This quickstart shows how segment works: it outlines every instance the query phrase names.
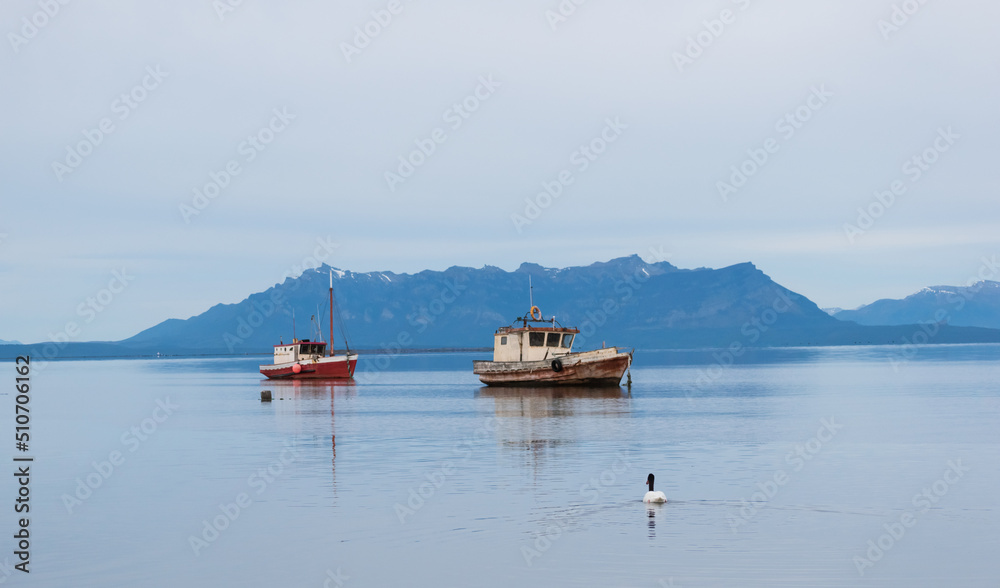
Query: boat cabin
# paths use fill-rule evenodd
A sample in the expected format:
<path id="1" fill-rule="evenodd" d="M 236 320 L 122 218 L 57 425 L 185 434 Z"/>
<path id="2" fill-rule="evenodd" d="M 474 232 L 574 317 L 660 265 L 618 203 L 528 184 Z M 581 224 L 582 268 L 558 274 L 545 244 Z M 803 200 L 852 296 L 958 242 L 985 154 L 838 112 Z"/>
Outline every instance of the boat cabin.
<path id="1" fill-rule="evenodd" d="M 494 355 L 493 362 L 542 361 L 571 354 L 574 339 L 579 330 L 575 328 L 555 327 L 539 327 L 526 325 L 518 327 L 502 327 L 495 334 Z"/>
<path id="2" fill-rule="evenodd" d="M 326 342 L 313 342 L 308 339 L 295 340 L 290 344 L 274 345 L 274 364 L 289 363 L 320 358 L 325 356 Z"/>

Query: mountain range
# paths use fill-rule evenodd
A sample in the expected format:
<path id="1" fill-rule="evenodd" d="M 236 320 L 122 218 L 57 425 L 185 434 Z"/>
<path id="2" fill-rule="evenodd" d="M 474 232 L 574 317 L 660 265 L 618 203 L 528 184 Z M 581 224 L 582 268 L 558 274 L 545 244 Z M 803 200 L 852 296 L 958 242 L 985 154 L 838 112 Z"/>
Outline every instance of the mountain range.
<path id="1" fill-rule="evenodd" d="M 1000 329 L 1000 282 L 984 280 L 965 287 L 945 286 L 928 287 L 901 300 L 883 299 L 853 310 L 837 310 L 831 314 L 838 319 L 865 325 L 897 325 L 932 322 L 960 326 L 973 326 Z"/>
<path id="2" fill-rule="evenodd" d="M 147 354 L 216 354 L 269 353 L 273 345 L 290 341 L 294 337 L 315 339 L 329 336 L 327 295 L 331 271 L 340 320 L 334 336 L 337 349 L 344 348 L 344 331 L 353 349 L 491 348 L 493 331 L 527 314 L 533 301 L 547 319 L 581 329 L 575 347 L 578 351 L 609 345 L 650 349 L 727 347 L 875 344 L 902 344 L 928 329 L 915 324 L 926 320 L 927 310 L 893 314 L 896 324 L 876 325 L 845 320 L 845 310 L 831 316 L 807 298 L 781 286 L 749 262 L 718 269 L 680 269 L 667 262 L 648 263 L 635 255 L 585 266 L 556 269 L 525 262 L 513 272 L 490 266 L 479 268 L 458 267 L 410 274 L 387 272 L 358 273 L 324 266 L 285 280 L 236 304 L 219 304 L 188 320 L 170 319 L 122 341 L 110 343 L 75 343 L 72 355 Z M 929 341 L 936 343 L 1000 342 L 1000 330 L 961 325 L 955 318 L 969 319 L 966 325 L 977 325 L 973 317 L 988 317 L 986 293 L 997 289 L 995 284 L 982 288 L 959 309 L 943 289 L 939 294 L 952 311 L 947 320 L 938 320 Z M 1 352 L 8 355 L 19 346 L 8 346 Z M 868 306 L 889 307 L 889 300 Z M 864 320 L 877 315 L 872 310 Z"/>

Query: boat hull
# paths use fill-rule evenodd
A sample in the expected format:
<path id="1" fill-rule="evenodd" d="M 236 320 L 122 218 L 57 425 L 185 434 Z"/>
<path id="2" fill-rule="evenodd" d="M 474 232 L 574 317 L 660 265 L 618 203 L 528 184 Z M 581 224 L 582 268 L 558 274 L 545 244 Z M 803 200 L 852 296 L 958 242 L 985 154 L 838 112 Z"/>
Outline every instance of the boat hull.
<path id="1" fill-rule="evenodd" d="M 280 364 L 263 365 L 259 366 L 260 373 L 271 379 L 349 379 L 353 378 L 358 356 L 353 354 L 298 361 Z M 296 364 L 300 366 L 300 370 L 297 374 L 294 368 Z"/>
<path id="2" fill-rule="evenodd" d="M 618 385 L 631 363 L 631 353 L 622 352 L 615 348 L 608 348 L 589 352 L 573 353 L 547 360 L 526 362 L 473 361 L 474 372 L 485 385 L 492 386 L 547 386 L 570 385 Z M 562 365 L 552 365 L 556 359 Z"/>

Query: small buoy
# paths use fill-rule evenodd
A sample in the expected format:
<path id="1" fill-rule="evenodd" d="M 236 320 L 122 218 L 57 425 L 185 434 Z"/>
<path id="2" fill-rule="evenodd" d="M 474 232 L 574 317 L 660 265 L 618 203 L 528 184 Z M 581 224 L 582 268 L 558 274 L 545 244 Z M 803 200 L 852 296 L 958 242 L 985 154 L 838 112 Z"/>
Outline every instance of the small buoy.
<path id="1" fill-rule="evenodd" d="M 261 401 L 264 402 L 270 402 L 272 399 L 272 394 L 270 390 L 265 390 L 261 391 Z"/>
<path id="2" fill-rule="evenodd" d="M 297 363 L 292 366 L 292 372 L 296 374 L 298 374 L 301 372 L 302 368 L 300 364 Z"/>

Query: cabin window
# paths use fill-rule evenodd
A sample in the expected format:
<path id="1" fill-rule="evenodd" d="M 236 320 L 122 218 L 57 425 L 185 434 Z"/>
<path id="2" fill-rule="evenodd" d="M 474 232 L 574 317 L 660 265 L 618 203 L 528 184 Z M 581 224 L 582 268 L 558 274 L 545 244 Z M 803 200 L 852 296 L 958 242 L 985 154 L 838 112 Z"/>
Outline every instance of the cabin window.
<path id="1" fill-rule="evenodd" d="M 549 333 L 547 337 L 546 346 L 549 347 L 559 347 L 560 339 L 560 333 Z"/>
<path id="2" fill-rule="evenodd" d="M 567 334 L 563 336 L 562 345 L 563 348 L 571 348 L 574 337 L 574 334 Z"/>
<path id="3" fill-rule="evenodd" d="M 500 339 L 500 344 L 503 345 L 507 345 L 507 336 L 502 336 Z"/>
<path id="4" fill-rule="evenodd" d="M 545 333 L 541 332 L 529 332 L 529 345 L 532 347 L 539 347 L 544 346 L 545 338 Z"/>

